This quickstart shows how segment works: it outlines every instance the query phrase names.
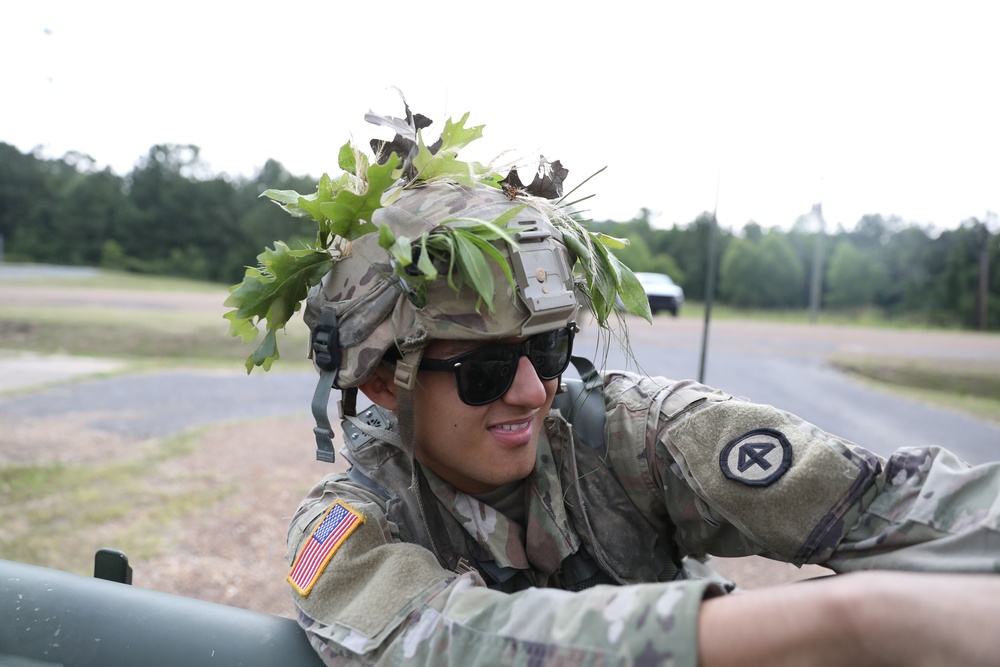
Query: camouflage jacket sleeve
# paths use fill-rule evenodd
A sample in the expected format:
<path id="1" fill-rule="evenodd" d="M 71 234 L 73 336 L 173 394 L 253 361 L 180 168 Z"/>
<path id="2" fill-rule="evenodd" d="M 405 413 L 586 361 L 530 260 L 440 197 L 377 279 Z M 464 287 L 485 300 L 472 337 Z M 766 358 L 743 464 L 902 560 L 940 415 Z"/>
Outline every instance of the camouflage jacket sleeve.
<path id="1" fill-rule="evenodd" d="M 303 595 L 301 590 L 293 591 L 300 621 L 318 653 L 328 665 L 388 664 L 535 665 L 598 665 L 618 663 L 695 666 L 696 662 L 696 620 L 702 598 L 720 592 L 711 583 L 692 581 L 622 587 L 600 586 L 577 593 L 553 589 L 534 588 L 511 595 L 488 589 L 475 571 L 460 575 L 443 569 L 429 550 L 398 541 L 394 525 L 387 521 L 380 500 L 355 486 L 342 475 L 329 476 L 301 505 L 289 529 L 288 563 L 296 562 L 329 509 L 339 503 L 356 511 L 363 519 L 337 548 Z"/>
<path id="2" fill-rule="evenodd" d="M 965 572 L 1000 572 L 1000 462 L 972 467 L 943 449 L 899 449 L 887 461 L 855 444 L 825 432 L 795 416 L 773 407 L 745 402 L 696 383 L 618 374 L 608 376 L 609 421 L 622 435 L 646 427 L 644 448 L 613 464 L 627 475 L 650 478 L 631 487 L 657 489 L 657 493 L 639 493 L 634 500 L 651 515 L 667 516 L 676 527 L 675 538 L 683 553 L 735 556 L 759 554 L 797 564 L 819 563 L 838 571 L 873 568 Z"/>

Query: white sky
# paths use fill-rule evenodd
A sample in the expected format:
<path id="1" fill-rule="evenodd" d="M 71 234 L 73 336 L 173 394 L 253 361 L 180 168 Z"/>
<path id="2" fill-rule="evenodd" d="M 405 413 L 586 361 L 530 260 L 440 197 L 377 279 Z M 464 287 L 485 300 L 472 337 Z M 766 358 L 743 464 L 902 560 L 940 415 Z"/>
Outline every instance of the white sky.
<path id="1" fill-rule="evenodd" d="M 587 206 L 593 218 L 627 220 L 647 206 L 658 224 L 685 223 L 717 205 L 721 225 L 739 229 L 747 220 L 787 227 L 821 201 L 828 224 L 852 227 L 866 212 L 900 216 L 908 221 L 948 228 L 1000 208 L 1000 3 L 990 1 L 680 2 L 657 0 L 495 2 L 297 1 L 263 3 L 208 0 L 164 3 L 36 0 L 4 3 L 0 20 L 0 139 L 26 152 L 40 145 L 48 158 L 79 150 L 123 175 L 156 143 L 193 143 L 215 172 L 250 174 L 272 157 L 297 174 L 337 173 L 336 152 L 351 134 L 364 142 L 378 131 L 361 119 L 367 110 L 401 116 L 402 107 L 390 86 L 402 88 L 412 109 L 436 120 L 428 132 L 435 137 L 445 118 L 471 111 L 470 124 L 485 124 L 485 136 L 460 156 L 485 162 L 507 148 L 532 160 L 540 153 L 570 168 L 570 187 L 603 166 L 609 168 L 583 188 L 598 195 Z"/>

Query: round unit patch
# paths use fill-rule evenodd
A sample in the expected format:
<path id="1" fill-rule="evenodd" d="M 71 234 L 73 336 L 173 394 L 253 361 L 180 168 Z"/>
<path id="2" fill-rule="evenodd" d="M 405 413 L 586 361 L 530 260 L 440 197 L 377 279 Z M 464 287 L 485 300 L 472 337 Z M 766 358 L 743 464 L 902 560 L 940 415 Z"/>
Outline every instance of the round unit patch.
<path id="1" fill-rule="evenodd" d="M 779 431 L 768 428 L 759 428 L 750 431 L 728 443 L 720 453 L 720 467 L 726 477 L 749 486 L 768 486 L 781 477 L 791 465 L 792 448 L 786 437 Z"/>

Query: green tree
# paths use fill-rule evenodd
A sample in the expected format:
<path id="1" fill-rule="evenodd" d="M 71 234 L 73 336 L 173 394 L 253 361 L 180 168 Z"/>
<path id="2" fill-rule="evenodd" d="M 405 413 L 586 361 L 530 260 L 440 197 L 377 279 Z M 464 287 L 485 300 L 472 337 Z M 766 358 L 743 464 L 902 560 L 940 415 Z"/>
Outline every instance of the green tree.
<path id="1" fill-rule="evenodd" d="M 980 309 L 980 262 L 985 242 L 989 269 L 987 280 L 987 303 L 1000 301 L 1000 269 L 996 268 L 1000 256 L 995 235 L 991 235 L 985 223 L 977 218 L 972 218 L 963 222 L 959 228 L 942 233 L 936 243 L 937 257 L 941 259 L 940 276 L 935 282 L 933 298 L 936 308 L 931 314 L 937 323 L 956 323 L 965 328 L 978 328 Z M 994 307 L 988 312 L 987 329 L 1000 329 L 1000 320 Z"/>
<path id="2" fill-rule="evenodd" d="M 81 265 L 92 265 L 99 261 L 101 244 L 106 237 L 109 222 L 123 207 L 122 181 L 108 169 L 98 171 L 89 156 L 72 152 L 57 160 L 44 160 L 31 155 L 22 155 L 5 145 L 0 150 L 0 227 L 6 237 L 10 257 L 31 261 Z"/>
<path id="3" fill-rule="evenodd" d="M 888 273 L 883 264 L 873 257 L 873 252 L 860 249 L 848 240 L 841 240 L 837 244 L 830 261 L 827 272 L 828 291 L 826 297 L 827 305 L 838 307 L 865 307 L 875 305 L 877 295 L 884 289 L 888 279 Z"/>
<path id="4" fill-rule="evenodd" d="M 928 311 L 930 304 L 928 297 L 931 291 L 933 277 L 930 270 L 929 258 L 933 241 L 926 230 L 914 224 L 900 228 L 892 234 L 891 239 L 884 247 L 877 261 L 884 266 L 888 275 L 886 280 L 876 295 L 876 304 L 889 314 L 896 315 L 907 314 L 925 316 Z"/>
<path id="5" fill-rule="evenodd" d="M 717 259 L 724 256 L 728 245 L 734 238 L 729 230 L 718 226 L 710 212 L 704 212 L 692 222 L 682 226 L 677 225 L 666 231 L 657 250 L 666 253 L 675 258 L 684 277 L 685 297 L 700 300 L 704 298 L 708 274 L 710 237 L 714 232 L 715 238 L 714 246 Z M 720 261 L 716 261 L 716 285 L 718 285 Z"/>
<path id="6" fill-rule="evenodd" d="M 721 260 L 719 280 L 719 294 L 722 299 L 735 306 L 758 308 L 784 308 L 801 306 L 802 283 L 804 279 L 803 266 L 787 237 L 778 230 L 770 230 L 756 242 L 745 238 L 734 238 L 729 242 Z"/>
<path id="7" fill-rule="evenodd" d="M 123 249 L 119 243 L 113 239 L 108 238 L 102 243 L 99 265 L 101 268 L 119 271 L 123 271 L 128 268 L 126 255 Z"/>
<path id="8" fill-rule="evenodd" d="M 653 229 L 649 220 L 649 211 L 643 208 L 637 217 L 626 223 L 607 221 L 589 225 L 592 230 L 628 240 L 630 245 L 615 251 L 616 256 L 634 272 L 666 273 L 679 285 L 684 286 L 685 274 L 673 256 L 663 248 L 664 230 Z"/>
<path id="9" fill-rule="evenodd" d="M 155 145 L 128 177 L 128 198 L 138 213 L 119 230 L 117 237 L 129 257 L 139 261 L 133 266 L 148 272 L 186 275 L 195 278 L 225 282 L 238 281 L 243 272 L 234 266 L 227 251 L 242 240 L 243 234 L 239 230 L 235 189 L 220 176 L 204 180 L 208 173 L 195 145 Z"/>
<path id="10" fill-rule="evenodd" d="M 293 248 L 299 239 L 312 240 L 316 233 L 316 225 L 309 219 L 291 217 L 271 201 L 260 197 L 261 193 L 268 189 L 292 190 L 305 194 L 315 191 L 318 179 L 293 175 L 278 161 L 270 159 L 251 178 L 236 181 L 233 185 L 236 191 L 236 210 L 239 228 L 243 235 L 245 245 L 237 250 L 241 263 L 247 263 L 266 246 L 272 246 L 275 239 L 281 238 Z"/>

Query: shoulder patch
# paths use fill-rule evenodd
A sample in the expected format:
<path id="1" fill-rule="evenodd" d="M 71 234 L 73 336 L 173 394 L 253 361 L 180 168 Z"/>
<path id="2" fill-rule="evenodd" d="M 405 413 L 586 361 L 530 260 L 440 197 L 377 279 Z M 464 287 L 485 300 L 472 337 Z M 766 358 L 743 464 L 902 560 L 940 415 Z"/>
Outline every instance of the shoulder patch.
<path id="1" fill-rule="evenodd" d="M 722 472 L 727 478 L 749 486 L 768 486 L 781 477 L 790 468 L 792 456 L 792 447 L 784 434 L 777 430 L 769 428 L 758 428 L 747 432 L 731 441 L 721 450 L 719 459 Z"/>
<path id="2" fill-rule="evenodd" d="M 356 528 L 365 521 L 364 516 L 345 502 L 338 500 L 330 507 L 317 524 L 296 559 L 287 578 L 295 590 L 304 597 L 308 596 L 326 566 L 338 549 Z"/>

